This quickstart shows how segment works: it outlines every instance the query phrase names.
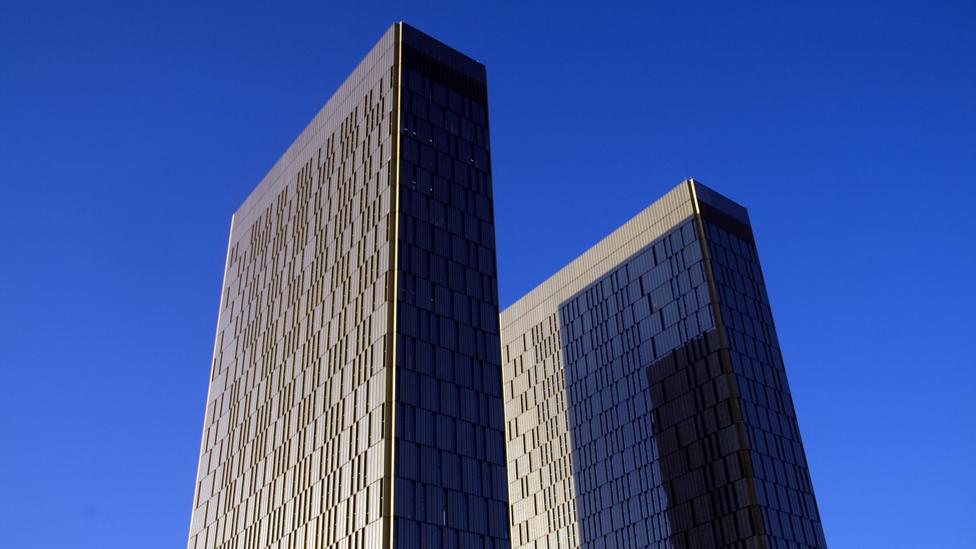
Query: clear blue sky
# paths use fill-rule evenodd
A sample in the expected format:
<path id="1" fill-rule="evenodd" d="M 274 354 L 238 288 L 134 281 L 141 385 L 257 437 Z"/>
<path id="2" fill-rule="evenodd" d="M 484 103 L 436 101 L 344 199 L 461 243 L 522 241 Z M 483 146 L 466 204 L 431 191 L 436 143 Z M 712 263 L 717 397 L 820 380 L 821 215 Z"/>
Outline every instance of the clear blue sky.
<path id="1" fill-rule="evenodd" d="M 174 548 L 185 544 L 229 220 L 233 211 L 389 24 L 402 18 L 488 66 L 501 295 L 505 306 L 680 181 L 693 176 L 747 206 L 751 212 L 828 542 L 835 548 L 971 547 L 976 543 L 974 267 L 976 143 L 976 4 L 937 2 L 856 4 L 759 2 L 519 3 L 506 9 L 462 2 L 278 4 L 3 2 L 0 11 L 0 412 L 0 546 L 16 549 Z"/>

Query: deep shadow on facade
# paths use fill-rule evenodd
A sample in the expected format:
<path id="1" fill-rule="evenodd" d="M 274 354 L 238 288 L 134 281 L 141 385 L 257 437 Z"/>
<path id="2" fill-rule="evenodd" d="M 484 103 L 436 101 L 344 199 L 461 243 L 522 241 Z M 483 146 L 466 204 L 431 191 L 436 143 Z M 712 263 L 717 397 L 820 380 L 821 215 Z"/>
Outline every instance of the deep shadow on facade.
<path id="1" fill-rule="evenodd" d="M 503 354 L 513 546 L 609 548 L 826 547 L 750 224 L 746 210 L 697 182 L 687 180 L 502 313 Z"/>

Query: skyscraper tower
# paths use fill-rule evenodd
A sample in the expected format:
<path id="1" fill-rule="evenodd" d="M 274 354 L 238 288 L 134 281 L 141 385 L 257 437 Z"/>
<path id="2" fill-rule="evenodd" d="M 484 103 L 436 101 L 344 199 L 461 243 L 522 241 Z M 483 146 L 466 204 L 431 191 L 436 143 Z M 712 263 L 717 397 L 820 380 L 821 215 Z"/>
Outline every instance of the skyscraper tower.
<path id="1" fill-rule="evenodd" d="M 485 67 L 405 24 L 397 22 L 382 37 L 240 207 L 232 218 L 188 543 L 188 549 L 328 548 L 509 547 L 509 537 L 494 231 Z"/>
<path id="2" fill-rule="evenodd" d="M 661 548 L 808 548 L 826 546 L 748 215 L 744 208 L 693 180 L 678 186 L 502 312 L 504 398 L 506 407 L 507 451 L 513 547 Z"/>

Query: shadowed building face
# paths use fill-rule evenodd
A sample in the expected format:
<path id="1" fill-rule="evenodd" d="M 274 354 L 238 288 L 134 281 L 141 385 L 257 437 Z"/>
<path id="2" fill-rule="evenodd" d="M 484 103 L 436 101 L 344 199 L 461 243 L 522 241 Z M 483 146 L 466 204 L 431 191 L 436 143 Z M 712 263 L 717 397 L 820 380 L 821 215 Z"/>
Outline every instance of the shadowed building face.
<path id="1" fill-rule="evenodd" d="M 642 547 L 821 547 L 825 544 L 746 210 L 697 182 L 687 180 L 502 313 L 504 377 L 513 546 Z"/>

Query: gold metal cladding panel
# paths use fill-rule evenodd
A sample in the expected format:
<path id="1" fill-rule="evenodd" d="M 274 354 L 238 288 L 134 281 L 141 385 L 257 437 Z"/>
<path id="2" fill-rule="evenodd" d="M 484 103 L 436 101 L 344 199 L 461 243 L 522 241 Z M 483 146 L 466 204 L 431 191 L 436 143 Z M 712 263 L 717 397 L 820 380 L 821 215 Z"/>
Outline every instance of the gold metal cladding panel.
<path id="1" fill-rule="evenodd" d="M 512 543 L 512 547 L 579 547 L 579 532 L 575 502 L 575 488 L 572 470 L 563 361 L 560 338 L 558 312 L 559 305 L 579 292 L 648 244 L 694 214 L 694 207 L 689 184 L 683 182 L 501 313 L 503 357 L 503 396 L 505 403 L 506 436 Z"/>
<path id="2" fill-rule="evenodd" d="M 391 170 L 395 92 L 393 83 L 395 28 L 391 27 L 260 183 L 234 216 L 228 248 L 188 543 L 190 549 L 241 548 L 380 548 L 383 527 L 384 423 L 389 332 Z"/>

